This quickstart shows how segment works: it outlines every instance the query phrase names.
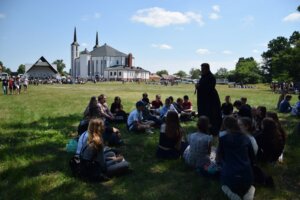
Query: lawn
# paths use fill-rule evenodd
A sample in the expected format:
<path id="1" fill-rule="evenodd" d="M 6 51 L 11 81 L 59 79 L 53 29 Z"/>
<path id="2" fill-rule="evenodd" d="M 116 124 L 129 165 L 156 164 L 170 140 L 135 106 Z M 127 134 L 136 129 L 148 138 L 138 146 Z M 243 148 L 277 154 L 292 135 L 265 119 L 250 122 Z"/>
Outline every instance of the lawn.
<path id="1" fill-rule="evenodd" d="M 72 155 L 66 152 L 65 147 L 69 139 L 76 135 L 76 130 L 85 108 L 91 96 L 97 96 L 103 93 L 107 95 L 109 105 L 115 96 L 120 96 L 126 112 L 133 110 L 135 102 L 141 98 L 143 92 L 148 92 L 150 100 L 154 99 L 155 94 L 161 94 L 163 99 L 171 95 L 175 98 L 188 94 L 196 110 L 196 98 L 193 85 L 164 86 L 129 83 L 99 83 L 95 84 L 89 83 L 84 85 L 50 85 L 30 86 L 27 94 L 7 96 L 0 95 L 0 199 L 131 199 L 226 199 L 221 190 L 219 182 L 201 177 L 186 167 L 182 160 L 168 161 L 161 161 L 155 158 L 155 152 L 158 141 L 159 130 L 155 130 L 155 134 L 151 135 L 142 134 L 138 135 L 128 133 L 124 125 L 115 125 L 121 129 L 125 144 L 121 149 L 125 157 L 131 164 L 134 173 L 122 177 L 114 178 L 107 182 L 101 183 L 88 183 L 80 181 L 72 176 L 68 166 L 68 161 Z M 300 120 L 286 115 L 280 115 L 288 134 L 288 138 L 283 164 L 267 165 L 262 167 L 274 178 L 276 189 L 257 187 L 255 199 L 300 199 L 300 135 L 294 133 L 295 123 Z M 217 86 L 222 102 L 226 95 L 231 95 L 232 101 L 243 96 L 247 97 L 249 104 L 253 106 L 264 105 L 270 110 L 274 110 L 279 94 L 273 94 L 265 85 L 258 85 L 253 89 L 236 89 L 225 86 Z M 182 124 L 186 131 L 190 133 L 196 130 L 194 121 Z M 296 102 L 296 96 L 293 96 L 292 103 Z"/>

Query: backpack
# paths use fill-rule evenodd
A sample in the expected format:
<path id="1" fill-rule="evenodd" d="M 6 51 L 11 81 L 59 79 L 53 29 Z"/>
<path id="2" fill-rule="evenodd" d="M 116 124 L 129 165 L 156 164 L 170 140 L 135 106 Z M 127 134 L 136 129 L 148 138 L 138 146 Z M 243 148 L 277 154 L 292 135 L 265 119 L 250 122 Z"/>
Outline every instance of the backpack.
<path id="1" fill-rule="evenodd" d="M 80 157 L 78 155 L 74 155 L 69 161 L 69 166 L 74 177 L 78 177 L 82 176 L 80 174 L 81 170 Z"/>
<path id="2" fill-rule="evenodd" d="M 100 171 L 100 165 L 95 161 L 91 160 L 87 160 L 83 159 L 78 155 L 74 155 L 69 161 L 69 166 L 72 172 L 73 176 L 87 181 L 95 182 L 104 181 L 108 181 L 109 179 L 107 176 Z M 87 145 L 82 149 L 81 154 L 86 149 L 88 145 Z"/>

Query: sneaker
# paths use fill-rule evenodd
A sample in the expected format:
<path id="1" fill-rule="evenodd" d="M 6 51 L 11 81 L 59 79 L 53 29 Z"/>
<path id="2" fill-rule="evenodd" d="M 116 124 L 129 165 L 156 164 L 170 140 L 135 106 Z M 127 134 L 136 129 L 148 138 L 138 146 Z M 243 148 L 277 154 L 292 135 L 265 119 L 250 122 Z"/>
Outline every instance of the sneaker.
<path id="1" fill-rule="evenodd" d="M 235 193 L 233 193 L 229 187 L 225 185 L 224 184 L 221 188 L 222 190 L 230 200 L 241 200 L 240 196 Z"/>
<path id="2" fill-rule="evenodd" d="M 253 200 L 254 199 L 255 187 L 253 186 L 251 186 L 248 191 L 243 197 L 243 200 Z"/>
<path id="3" fill-rule="evenodd" d="M 150 129 L 146 129 L 146 133 L 149 134 L 153 134 L 154 132 Z"/>

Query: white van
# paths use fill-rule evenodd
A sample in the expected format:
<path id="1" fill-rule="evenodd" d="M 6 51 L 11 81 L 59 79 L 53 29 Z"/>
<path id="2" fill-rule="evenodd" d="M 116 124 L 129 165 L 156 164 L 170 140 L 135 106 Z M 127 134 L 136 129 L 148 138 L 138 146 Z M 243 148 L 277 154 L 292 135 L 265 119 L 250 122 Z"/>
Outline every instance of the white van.
<path id="1" fill-rule="evenodd" d="M 1 73 L 0 74 L 0 79 L 2 80 L 6 78 L 8 79 L 9 77 L 8 73 L 3 72 Z"/>

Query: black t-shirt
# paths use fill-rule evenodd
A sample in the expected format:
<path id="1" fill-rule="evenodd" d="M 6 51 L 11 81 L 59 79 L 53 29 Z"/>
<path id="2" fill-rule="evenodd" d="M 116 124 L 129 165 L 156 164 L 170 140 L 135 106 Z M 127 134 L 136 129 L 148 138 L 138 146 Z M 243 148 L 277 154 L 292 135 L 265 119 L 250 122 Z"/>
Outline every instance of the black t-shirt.
<path id="1" fill-rule="evenodd" d="M 8 81 L 5 79 L 2 80 L 2 85 L 4 86 L 8 86 Z"/>
<path id="2" fill-rule="evenodd" d="M 221 107 L 222 114 L 224 115 L 228 115 L 232 114 L 233 110 L 233 106 L 232 103 L 223 103 Z"/>

